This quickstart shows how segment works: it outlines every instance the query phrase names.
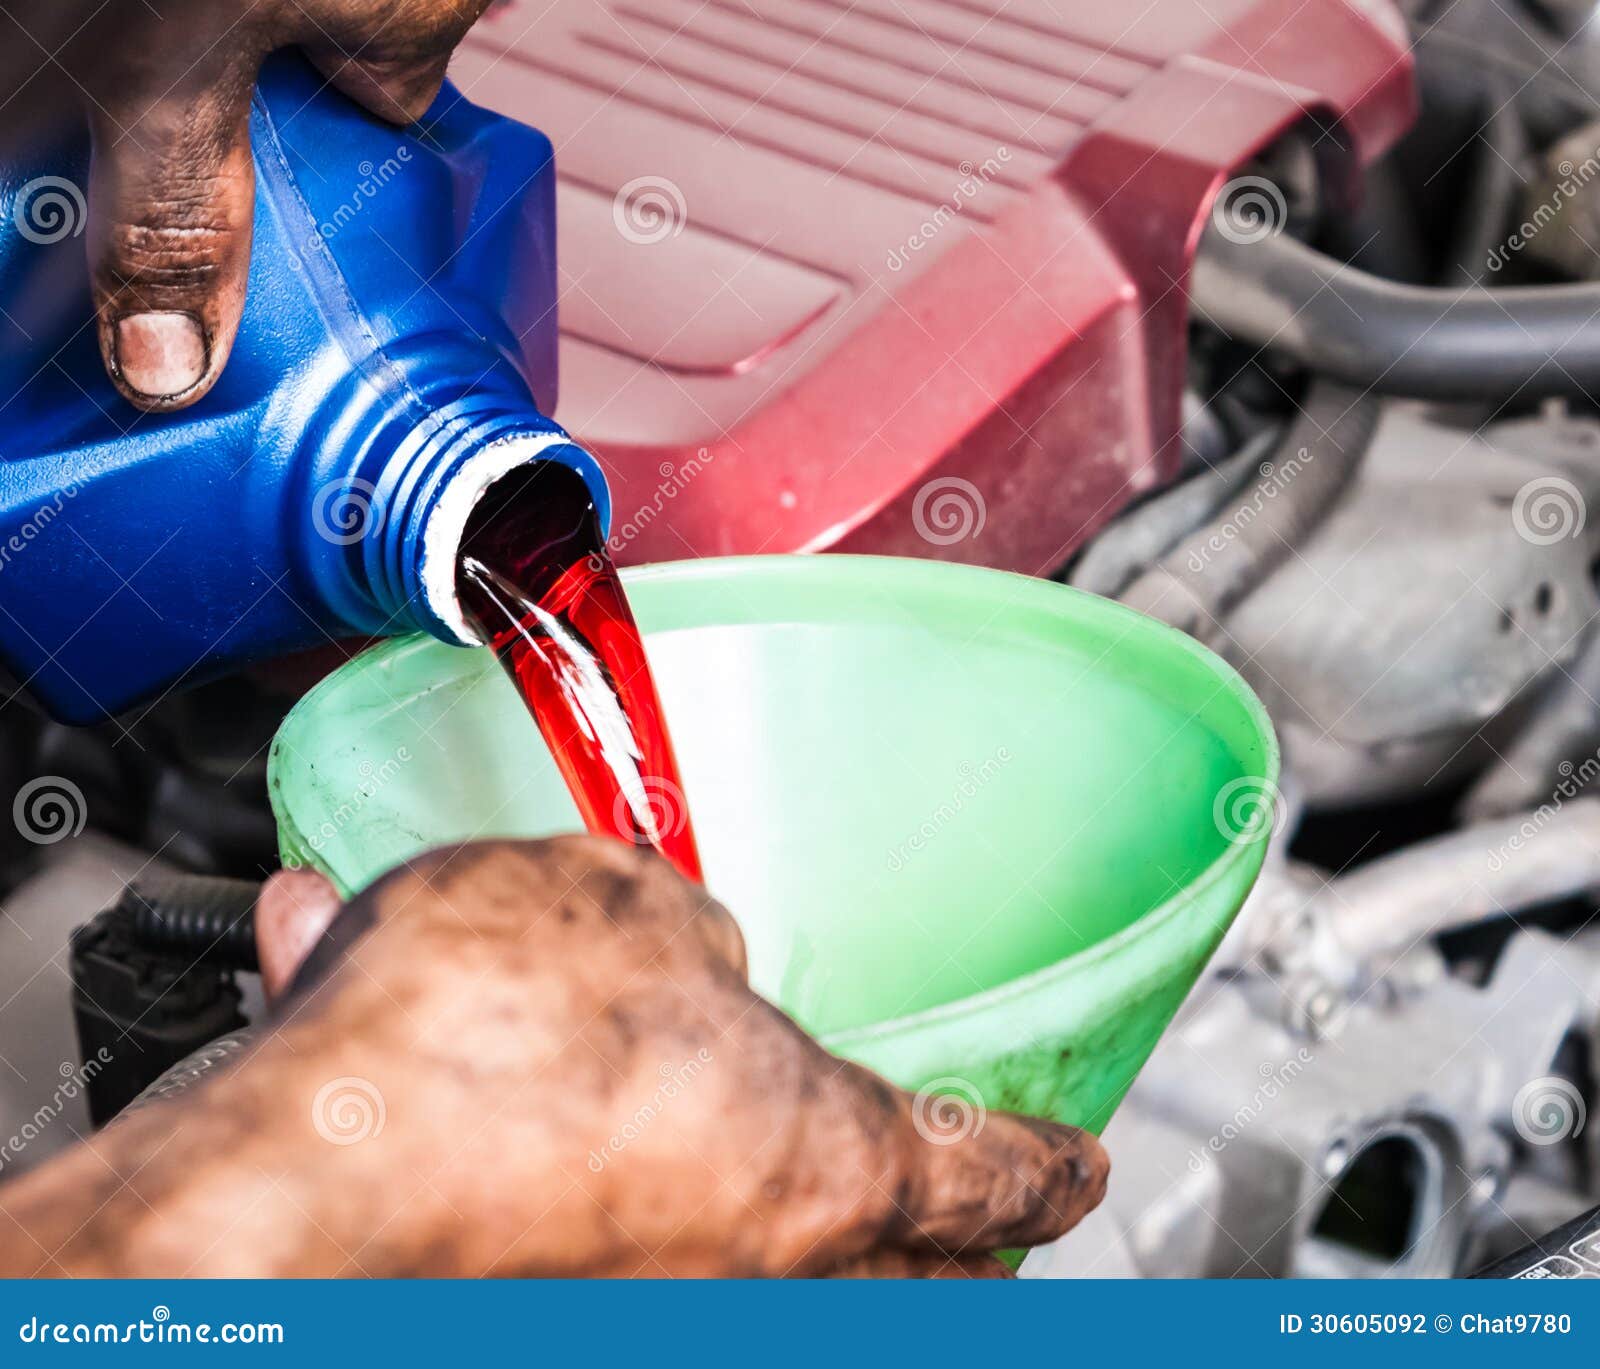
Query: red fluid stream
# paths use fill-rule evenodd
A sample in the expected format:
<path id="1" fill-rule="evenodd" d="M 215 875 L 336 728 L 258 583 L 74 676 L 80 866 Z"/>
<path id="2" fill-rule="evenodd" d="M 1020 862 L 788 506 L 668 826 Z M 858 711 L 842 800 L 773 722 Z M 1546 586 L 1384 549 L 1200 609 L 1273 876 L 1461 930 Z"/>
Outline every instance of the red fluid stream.
<path id="1" fill-rule="evenodd" d="M 584 480 L 565 466 L 542 462 L 497 482 L 475 509 L 467 527 L 458 564 L 457 587 L 465 612 L 490 644 L 533 715 L 589 831 L 656 848 L 690 879 L 702 881 L 700 860 L 674 753 L 636 624 L 603 539 L 596 510 Z"/>

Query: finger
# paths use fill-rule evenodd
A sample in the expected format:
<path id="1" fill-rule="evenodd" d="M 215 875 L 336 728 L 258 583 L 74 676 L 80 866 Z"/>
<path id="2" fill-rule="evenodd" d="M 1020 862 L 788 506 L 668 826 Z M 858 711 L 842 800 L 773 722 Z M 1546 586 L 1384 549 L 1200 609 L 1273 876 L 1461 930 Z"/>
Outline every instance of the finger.
<path id="1" fill-rule="evenodd" d="M 978 1109 L 960 1111 L 953 1131 L 941 1125 L 935 1112 L 940 1100 L 924 1096 L 909 1100 L 901 1115 L 898 1140 L 904 1169 L 896 1203 L 883 1236 L 885 1243 L 915 1247 L 930 1245 L 948 1252 L 991 1250 L 1042 1245 L 1065 1234 L 1104 1198 L 1110 1162 L 1098 1140 L 1089 1133 L 1051 1122 Z"/>
<path id="2" fill-rule="evenodd" d="M 828 1273 L 825 1277 L 839 1279 L 1009 1279 L 1016 1276 L 993 1255 L 951 1256 L 939 1251 L 910 1251 L 889 1249 L 878 1251 L 843 1264 Z"/>
<path id="3" fill-rule="evenodd" d="M 422 57 L 393 58 L 354 56 L 337 47 L 314 46 L 307 49 L 307 55 L 331 85 L 376 116 L 399 126 L 419 120 L 436 98 L 446 76 L 450 52 Z"/>
<path id="4" fill-rule="evenodd" d="M 748 979 L 749 970 L 747 948 L 740 926 L 728 909 L 717 900 L 706 894 L 701 909 L 701 924 L 702 932 L 711 950 L 730 965 L 742 979 Z"/>
<path id="5" fill-rule="evenodd" d="M 90 253 L 100 346 L 109 373 L 123 395 L 143 409 L 161 411 L 183 408 L 206 394 L 226 364 L 243 310 L 251 247 L 254 188 L 248 121 L 249 102 L 255 71 L 198 81 L 192 89 L 163 93 L 146 106 L 135 100 L 94 113 Z"/>
<path id="6" fill-rule="evenodd" d="M 359 9 L 352 9 L 344 21 L 298 33 L 302 48 L 332 85 L 379 117 L 401 125 L 420 119 L 440 92 L 451 54 L 471 26 L 487 8 L 490 0 L 433 0 L 398 10 L 389 22 L 378 23 Z"/>
<path id="7" fill-rule="evenodd" d="M 810 1079 L 794 1153 L 807 1158 L 793 1170 L 761 1176 L 786 1202 L 781 1239 L 768 1240 L 775 1273 L 823 1272 L 884 1249 L 963 1256 L 1049 1243 L 1067 1232 L 1103 1199 L 1110 1163 L 1097 1138 L 1074 1127 L 987 1110 L 976 1096 L 909 1095 L 863 1067 L 836 1059 L 812 1044 L 813 1057 L 800 1071 Z"/>
<path id="8" fill-rule="evenodd" d="M 270 877 L 258 898 L 255 917 L 256 939 L 264 989 L 269 1001 L 281 997 L 340 911 L 340 899 L 333 885 L 319 873 L 308 870 L 280 870 Z"/>

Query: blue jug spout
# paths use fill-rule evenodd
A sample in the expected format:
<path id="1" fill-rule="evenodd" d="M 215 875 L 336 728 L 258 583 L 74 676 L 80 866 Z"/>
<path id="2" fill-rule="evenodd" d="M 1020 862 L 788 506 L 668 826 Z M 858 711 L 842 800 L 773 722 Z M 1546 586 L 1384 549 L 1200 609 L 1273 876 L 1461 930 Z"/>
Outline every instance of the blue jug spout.
<path id="1" fill-rule="evenodd" d="M 529 463 L 552 462 L 572 468 L 588 486 L 603 528 L 609 526 L 610 510 L 606 484 L 596 460 L 557 426 L 523 410 L 503 410 L 476 402 L 433 413 L 425 426 L 406 435 L 399 448 L 367 475 L 334 476 L 311 494 L 312 519 L 319 536 L 307 546 L 322 595 L 345 621 L 372 635 L 390 635 L 397 629 L 422 630 L 457 646 L 481 645 L 481 637 L 463 612 L 455 589 L 459 552 L 472 509 L 495 482 Z"/>

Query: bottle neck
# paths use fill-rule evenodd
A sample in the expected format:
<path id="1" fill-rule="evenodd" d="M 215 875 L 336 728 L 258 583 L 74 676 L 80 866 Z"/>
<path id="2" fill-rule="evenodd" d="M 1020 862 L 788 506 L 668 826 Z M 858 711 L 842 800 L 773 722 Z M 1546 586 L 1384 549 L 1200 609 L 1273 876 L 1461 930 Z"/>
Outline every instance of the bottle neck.
<path id="1" fill-rule="evenodd" d="M 433 412 L 424 423 L 411 426 L 388 452 L 369 449 L 348 473 L 321 486 L 313 500 L 313 520 L 319 538 L 343 553 L 330 576 L 318 575 L 331 610 L 353 630 L 378 636 L 421 630 L 454 645 L 479 646 L 482 639 L 468 621 L 457 594 L 456 571 L 462 541 L 472 509 L 496 481 L 532 462 L 553 461 L 574 469 L 591 489 L 603 529 L 609 528 L 611 500 L 597 460 L 530 405 L 468 399 Z"/>
<path id="2" fill-rule="evenodd" d="M 461 457 L 438 483 L 437 492 L 420 520 L 406 561 L 413 567 L 414 587 L 409 599 L 419 607 L 419 625 L 431 634 L 453 644 L 469 646 L 482 645 L 482 638 L 465 614 L 457 593 L 457 565 L 469 517 L 482 496 L 500 479 L 532 463 L 553 461 L 570 467 L 584 477 L 598 501 L 609 501 L 595 459 L 563 433 L 513 431 L 472 449 Z M 609 506 L 601 511 L 602 527 L 609 523 Z"/>

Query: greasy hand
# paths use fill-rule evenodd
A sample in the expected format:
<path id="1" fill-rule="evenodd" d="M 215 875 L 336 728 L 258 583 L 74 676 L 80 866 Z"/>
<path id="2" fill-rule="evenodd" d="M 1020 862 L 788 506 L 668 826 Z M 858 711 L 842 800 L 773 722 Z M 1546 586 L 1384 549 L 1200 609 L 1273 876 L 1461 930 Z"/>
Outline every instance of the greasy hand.
<path id="1" fill-rule="evenodd" d="M 658 858 L 605 839 L 569 838 L 441 850 L 382 880 L 344 914 L 375 922 L 328 978 L 289 1005 L 279 1033 L 233 1073 L 205 1089 L 173 1145 L 208 1156 L 198 1176 L 165 1145 L 174 1121 L 153 1107 L 110 1129 L 145 1127 L 141 1150 L 112 1160 L 152 1212 L 181 1212 L 184 1225 L 145 1218 L 141 1242 L 115 1272 L 259 1273 L 262 1258 L 299 1273 L 593 1275 L 780 1275 L 993 1272 L 981 1252 L 1049 1241 L 1069 1228 L 1102 1197 L 1108 1162 L 1094 1138 L 1069 1128 L 992 1113 L 970 1135 L 932 1139 L 919 1133 L 912 1098 L 871 1073 L 830 1056 L 746 986 L 742 938 L 728 913 Z M 303 913 L 314 921 L 314 875 L 276 884 L 260 910 L 269 943 Z M 257 1232 L 255 1200 L 274 1210 L 276 1193 L 288 1199 Z M 115 1185 L 96 1165 L 80 1181 Z M 195 1246 L 208 1252 L 190 1272 Z"/>
<path id="2" fill-rule="evenodd" d="M 357 1231 L 390 1222 L 455 1274 L 818 1274 L 866 1255 L 897 1271 L 953 1268 L 949 1257 L 1053 1239 L 1101 1197 L 1107 1162 L 1093 1138 L 1053 1125 L 991 1115 L 977 1136 L 946 1146 L 917 1133 L 911 1098 L 864 1070 L 831 1057 L 747 987 L 742 936 L 728 912 L 659 859 L 610 841 L 577 838 L 443 851 L 386 881 L 360 901 L 379 923 L 341 970 L 305 1004 L 320 1048 L 300 1092 L 339 1076 L 366 1077 L 384 1098 L 398 1171 L 429 1176 L 420 1204 L 393 1215 L 393 1191 L 375 1210 L 352 1198 Z M 269 974 L 284 904 L 307 907 L 305 895 L 264 907 Z"/>
<path id="3" fill-rule="evenodd" d="M 65 89 L 89 120 L 94 146 L 88 237 L 101 349 L 112 378 L 126 397 L 147 410 L 179 409 L 205 395 L 225 366 L 242 313 L 251 246 L 254 184 L 248 125 L 249 105 L 260 63 L 273 50 L 298 45 L 335 86 L 381 117 L 400 124 L 420 116 L 440 88 L 449 55 L 490 0 L 43 0 L 0 0 L 0 105 L 8 117 Z"/>

